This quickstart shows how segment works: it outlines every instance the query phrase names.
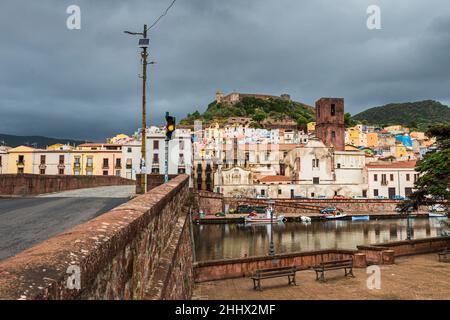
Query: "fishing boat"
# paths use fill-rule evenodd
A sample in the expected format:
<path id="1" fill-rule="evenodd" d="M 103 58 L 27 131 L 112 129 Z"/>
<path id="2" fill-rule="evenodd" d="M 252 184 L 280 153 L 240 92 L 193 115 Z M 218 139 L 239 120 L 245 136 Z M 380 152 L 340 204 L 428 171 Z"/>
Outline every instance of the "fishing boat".
<path id="1" fill-rule="evenodd" d="M 370 220 L 370 216 L 366 215 L 367 216 L 352 216 L 352 221 L 368 221 Z"/>
<path id="2" fill-rule="evenodd" d="M 338 219 L 343 218 L 347 216 L 348 215 L 341 212 L 337 211 L 337 212 L 329 214 L 326 214 L 325 217 L 327 219 Z"/>
<path id="3" fill-rule="evenodd" d="M 245 222 L 252 223 L 274 223 L 285 222 L 286 220 L 285 216 L 283 215 L 273 215 L 273 217 L 271 217 L 272 211 L 271 213 L 271 209 L 268 208 L 265 214 L 260 214 L 253 212 L 244 218 Z"/>

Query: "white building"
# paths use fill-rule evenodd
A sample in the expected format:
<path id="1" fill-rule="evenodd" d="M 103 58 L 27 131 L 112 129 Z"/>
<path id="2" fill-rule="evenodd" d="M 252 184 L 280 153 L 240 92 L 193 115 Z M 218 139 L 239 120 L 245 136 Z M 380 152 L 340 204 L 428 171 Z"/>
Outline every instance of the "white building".
<path id="1" fill-rule="evenodd" d="M 415 170 L 416 161 L 399 161 L 401 162 L 383 163 L 372 163 L 367 165 L 368 183 L 368 196 L 371 198 L 375 198 L 379 197 L 390 198 L 397 196 L 407 197 L 413 192 L 414 184 L 418 177 L 418 174 Z"/>
<path id="2" fill-rule="evenodd" d="M 122 177 L 129 179 L 136 180 L 136 174 L 141 172 L 140 171 L 141 147 L 141 141 L 136 140 L 132 140 L 124 144 L 122 148 L 122 158 L 123 164 Z"/>
<path id="3" fill-rule="evenodd" d="M 192 168 L 192 148 L 191 135 L 189 130 L 181 129 L 176 129 L 168 146 L 169 157 L 168 166 L 168 174 L 180 174 L 184 173 L 191 176 Z M 152 127 L 147 130 L 146 137 L 146 170 L 148 174 L 165 174 L 165 133 L 160 129 L 156 127 Z M 125 162 L 125 170 L 123 170 L 123 177 L 130 179 L 136 179 L 136 174 L 141 172 L 140 164 L 141 154 L 141 142 L 135 140 L 129 142 L 122 147 L 122 158 Z"/>
<path id="4" fill-rule="evenodd" d="M 41 150 L 37 149 L 32 155 L 32 174 L 51 175 L 72 175 L 71 156 L 70 150 Z"/>

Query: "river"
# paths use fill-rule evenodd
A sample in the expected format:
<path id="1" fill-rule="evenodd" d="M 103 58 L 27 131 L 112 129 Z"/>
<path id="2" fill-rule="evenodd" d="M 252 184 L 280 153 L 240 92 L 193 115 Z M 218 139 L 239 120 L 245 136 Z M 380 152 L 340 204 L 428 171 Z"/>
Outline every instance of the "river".
<path id="1" fill-rule="evenodd" d="M 276 253 L 304 252 L 327 249 L 356 249 L 356 245 L 363 245 L 405 240 L 407 236 L 407 219 L 379 219 L 381 220 L 365 221 L 337 220 L 331 221 L 316 221 L 308 224 L 297 222 L 273 224 L 273 240 Z M 271 229 L 271 225 L 225 224 L 201 224 L 194 226 L 194 232 L 196 260 L 201 261 L 267 255 L 269 248 Z M 417 218 L 410 219 L 412 234 L 413 239 L 440 236 L 443 228 L 439 219 Z"/>

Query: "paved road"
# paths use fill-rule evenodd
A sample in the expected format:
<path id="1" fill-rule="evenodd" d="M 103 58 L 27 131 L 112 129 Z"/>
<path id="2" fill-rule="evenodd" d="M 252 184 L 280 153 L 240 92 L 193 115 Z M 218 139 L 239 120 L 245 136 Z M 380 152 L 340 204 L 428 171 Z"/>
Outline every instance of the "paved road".
<path id="1" fill-rule="evenodd" d="M 0 198 L 0 260 L 14 255 L 53 236 L 100 215 L 129 200 L 134 194 L 134 186 L 114 186 L 88 189 L 83 189 L 27 198 Z"/>

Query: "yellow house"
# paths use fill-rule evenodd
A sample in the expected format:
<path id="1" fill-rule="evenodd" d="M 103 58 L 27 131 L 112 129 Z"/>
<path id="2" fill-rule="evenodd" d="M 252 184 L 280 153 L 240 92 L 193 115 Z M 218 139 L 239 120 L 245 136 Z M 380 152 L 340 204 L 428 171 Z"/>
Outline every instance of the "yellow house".
<path id="1" fill-rule="evenodd" d="M 347 139 L 346 143 L 355 146 L 360 146 L 361 137 L 361 133 L 359 128 L 355 126 L 356 127 L 349 128 L 347 129 L 347 133 L 346 137 Z"/>
<path id="2" fill-rule="evenodd" d="M 366 133 L 366 146 L 370 148 L 373 148 L 378 147 L 378 134 L 374 132 L 368 132 L 370 133 Z"/>
<path id="3" fill-rule="evenodd" d="M 315 130 L 316 122 L 311 122 L 307 123 L 307 129 L 308 133 L 310 132 L 314 132 Z"/>
<path id="4" fill-rule="evenodd" d="M 22 173 L 33 174 L 33 161 L 34 153 L 36 149 L 26 146 L 20 146 L 15 148 L 8 150 L 7 173 L 12 174 Z"/>
<path id="5" fill-rule="evenodd" d="M 113 175 L 120 176 L 122 168 L 122 146 L 114 144 L 83 144 L 78 146 L 76 150 L 71 150 L 71 159 L 73 174 L 76 175 Z"/>
<path id="6" fill-rule="evenodd" d="M 400 143 L 396 143 L 395 148 L 395 156 L 396 158 L 400 158 L 406 156 L 408 153 L 408 151 L 404 145 Z"/>

